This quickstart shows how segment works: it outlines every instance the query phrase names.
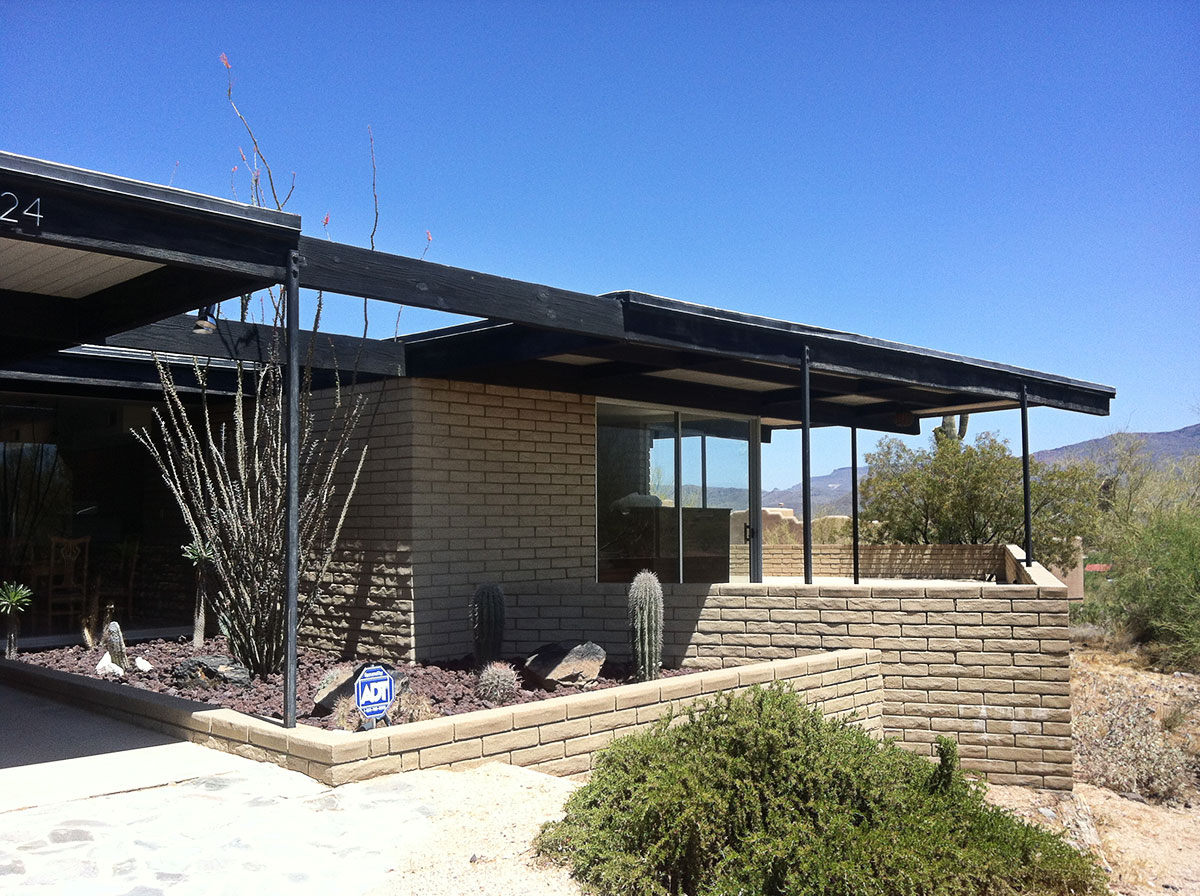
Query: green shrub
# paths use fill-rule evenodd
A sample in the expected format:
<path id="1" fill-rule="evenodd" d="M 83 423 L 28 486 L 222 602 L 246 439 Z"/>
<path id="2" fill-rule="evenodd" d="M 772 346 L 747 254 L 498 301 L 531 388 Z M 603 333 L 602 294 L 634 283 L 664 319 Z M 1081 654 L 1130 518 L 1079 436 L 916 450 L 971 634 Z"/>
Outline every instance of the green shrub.
<path id="1" fill-rule="evenodd" d="M 1200 509 L 1183 506 L 1154 513 L 1139 527 L 1131 532 L 1115 557 L 1111 581 L 1104 584 L 1096 611 L 1110 626 L 1136 641 L 1154 644 L 1157 657 L 1166 667 L 1200 669 Z"/>
<path id="2" fill-rule="evenodd" d="M 777 685 L 738 696 L 723 695 L 677 719 L 660 721 L 651 731 L 623 738 L 601 753 L 591 781 L 568 799 L 564 820 L 545 825 L 536 843 L 540 853 L 573 866 L 574 874 L 592 893 L 628 896 L 807 896 L 811 894 L 853 896 L 1103 892 L 1102 874 L 1093 862 L 1056 837 L 984 804 L 981 788 L 963 778 L 952 742 L 939 742 L 939 766 L 893 746 L 876 742 L 854 725 L 822 719 L 787 688 Z"/>

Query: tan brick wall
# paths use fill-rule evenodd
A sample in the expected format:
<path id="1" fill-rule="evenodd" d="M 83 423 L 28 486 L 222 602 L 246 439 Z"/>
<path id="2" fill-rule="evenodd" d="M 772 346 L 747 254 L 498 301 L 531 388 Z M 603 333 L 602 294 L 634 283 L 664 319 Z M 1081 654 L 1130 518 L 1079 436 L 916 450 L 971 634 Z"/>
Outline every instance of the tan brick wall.
<path id="1" fill-rule="evenodd" d="M 550 392 L 431 380 L 395 380 L 358 389 L 369 401 L 356 435 L 356 446 L 369 442 L 366 462 L 343 531 L 333 587 L 304 630 L 304 642 L 351 655 L 431 660 L 461 656 L 471 650 L 466 604 L 476 585 L 483 581 L 568 583 L 592 582 L 595 575 L 594 497 L 595 413 L 592 398 Z M 332 399 L 323 395 L 313 409 L 326 413 Z"/>
<path id="2" fill-rule="evenodd" d="M 558 393 L 437 381 L 414 382 L 414 475 L 412 505 L 413 556 L 420 558 L 413 571 L 413 589 L 420 608 L 414 632 L 414 649 L 421 658 L 459 657 L 472 649 L 466 607 L 476 585 L 484 581 L 544 583 L 591 582 L 595 575 L 595 412 L 592 398 Z"/>
<path id="3" fill-rule="evenodd" d="M 860 548 L 860 578 L 942 579 L 967 579 L 982 580 L 987 577 L 998 577 L 1004 568 L 1004 545 L 885 545 L 863 544 Z M 802 545 L 763 545 L 763 572 L 766 577 L 800 577 L 804 576 L 803 549 Z M 848 545 L 813 544 L 813 571 L 815 576 L 832 577 L 853 577 L 853 548 Z M 731 575 L 749 576 L 749 550 L 739 545 L 731 554 Z"/>
<path id="4" fill-rule="evenodd" d="M 340 494 L 345 494 L 364 445 L 368 448 L 331 571 L 333 579 L 301 630 L 301 643 L 349 656 L 412 658 L 413 612 L 411 581 L 411 509 L 402 496 L 411 489 L 414 478 L 412 451 L 412 391 L 408 380 L 392 380 L 360 386 L 354 392 L 365 400 L 361 421 L 354 435 L 352 448 L 337 477 Z M 327 420 L 333 404 L 333 395 L 318 393 L 311 404 L 317 420 Z"/>

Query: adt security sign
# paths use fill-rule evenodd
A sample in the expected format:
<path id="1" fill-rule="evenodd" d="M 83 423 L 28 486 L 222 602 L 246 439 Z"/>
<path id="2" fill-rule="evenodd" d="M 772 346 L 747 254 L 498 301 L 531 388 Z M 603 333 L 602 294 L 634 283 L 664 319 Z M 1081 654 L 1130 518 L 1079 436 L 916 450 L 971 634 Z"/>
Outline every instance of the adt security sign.
<path id="1" fill-rule="evenodd" d="M 389 672 L 381 666 L 370 666 L 363 670 L 356 681 L 355 686 L 356 704 L 361 714 L 371 722 L 384 717 L 395 697 L 394 682 Z"/>

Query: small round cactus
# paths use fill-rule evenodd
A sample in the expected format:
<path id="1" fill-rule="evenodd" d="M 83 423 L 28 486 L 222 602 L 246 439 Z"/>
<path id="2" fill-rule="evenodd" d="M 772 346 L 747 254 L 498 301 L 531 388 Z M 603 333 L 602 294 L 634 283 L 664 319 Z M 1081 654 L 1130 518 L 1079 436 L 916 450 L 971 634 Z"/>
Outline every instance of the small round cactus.
<path id="1" fill-rule="evenodd" d="M 503 643 L 505 620 L 505 598 L 503 590 L 499 584 L 486 583 L 478 586 L 475 591 L 470 604 L 470 621 L 472 629 L 474 654 L 476 665 L 480 668 L 499 658 Z"/>
<path id="2" fill-rule="evenodd" d="M 655 574 L 648 570 L 642 570 L 634 579 L 629 589 L 628 602 L 631 648 L 635 666 L 636 677 L 640 682 L 658 679 L 662 664 L 662 653 L 663 595 L 661 586 Z"/>
<path id="3" fill-rule="evenodd" d="M 478 697 L 489 702 L 499 704 L 506 703 L 516 697 L 519 689 L 519 683 L 516 669 L 511 665 L 500 662 L 492 662 L 483 668 L 478 675 L 475 688 L 475 692 Z"/>

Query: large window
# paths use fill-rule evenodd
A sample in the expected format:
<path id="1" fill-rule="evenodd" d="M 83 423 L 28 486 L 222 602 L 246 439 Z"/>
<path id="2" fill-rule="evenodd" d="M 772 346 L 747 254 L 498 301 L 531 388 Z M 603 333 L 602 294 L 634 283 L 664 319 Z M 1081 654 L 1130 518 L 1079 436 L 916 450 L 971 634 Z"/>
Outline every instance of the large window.
<path id="1" fill-rule="evenodd" d="M 597 413 L 597 576 L 599 581 L 628 581 L 642 569 L 652 569 L 663 582 L 724 582 L 750 578 L 750 557 L 756 553 L 756 530 L 747 523 L 759 517 L 758 478 L 757 420 L 643 406 L 599 403 Z"/>

